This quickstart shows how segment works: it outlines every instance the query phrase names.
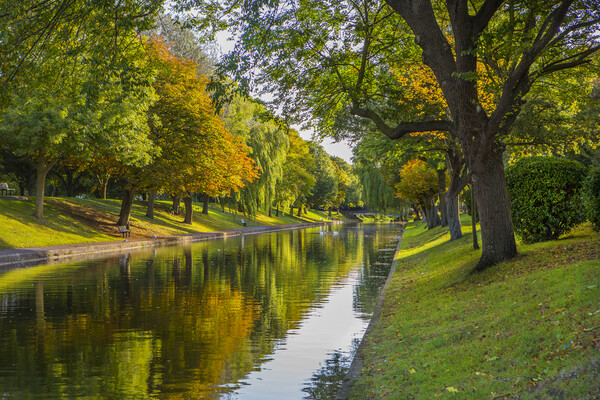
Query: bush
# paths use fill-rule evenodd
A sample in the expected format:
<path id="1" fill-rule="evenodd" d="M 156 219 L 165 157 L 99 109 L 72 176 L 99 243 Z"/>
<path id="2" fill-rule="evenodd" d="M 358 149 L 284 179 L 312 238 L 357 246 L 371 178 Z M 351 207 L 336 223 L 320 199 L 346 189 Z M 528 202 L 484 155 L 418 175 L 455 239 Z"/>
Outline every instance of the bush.
<path id="1" fill-rule="evenodd" d="M 600 169 L 595 168 L 591 170 L 584 184 L 585 199 L 588 218 L 592 224 L 595 231 L 600 231 Z"/>
<path id="2" fill-rule="evenodd" d="M 507 169 L 506 174 L 508 191 L 511 199 L 511 210 L 515 231 L 524 241 L 529 243 L 555 239 L 585 219 L 582 195 L 583 182 L 586 175 L 586 168 L 578 162 L 555 157 L 530 157 L 522 159 Z"/>

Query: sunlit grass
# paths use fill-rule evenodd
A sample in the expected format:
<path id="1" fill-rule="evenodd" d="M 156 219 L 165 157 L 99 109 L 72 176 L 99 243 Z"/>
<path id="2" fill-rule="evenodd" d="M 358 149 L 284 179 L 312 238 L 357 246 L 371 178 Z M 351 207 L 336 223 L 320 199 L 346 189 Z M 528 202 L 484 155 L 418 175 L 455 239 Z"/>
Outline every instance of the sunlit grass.
<path id="1" fill-rule="evenodd" d="M 115 225 L 120 211 L 121 201 L 117 199 L 106 199 L 49 198 L 44 209 L 45 221 L 41 222 L 33 217 L 34 200 L 22 201 L 0 198 L 0 249 L 33 247 L 116 240 L 122 240 Z M 183 224 L 183 215 L 175 215 L 171 213 L 171 202 L 157 200 L 153 219 L 146 217 L 146 202 L 135 202 L 132 209 L 131 220 L 132 238 L 151 237 L 155 235 L 161 237 L 175 235 L 243 228 L 242 219 L 248 227 L 308 222 L 329 220 L 327 214 L 311 210 L 300 218 L 282 213 L 277 218 L 273 210 L 271 218 L 264 209 L 255 216 L 249 216 L 228 208 L 222 208 L 215 204 L 210 204 L 208 214 L 202 214 L 202 204 L 194 204 L 193 225 Z M 63 210 L 62 206 L 74 207 L 78 210 L 85 210 L 91 221 L 85 221 Z"/>
<path id="2" fill-rule="evenodd" d="M 33 200 L 28 202 L 5 199 L 0 199 L 0 248 L 33 247 L 44 246 L 50 243 L 58 245 L 62 244 L 91 242 L 108 240 L 112 238 L 85 226 L 75 219 L 65 215 L 51 205 L 46 205 L 44 211 L 46 221 L 40 222 L 33 216 L 34 206 Z"/>
<path id="3" fill-rule="evenodd" d="M 394 279 L 388 290 L 380 322 L 366 342 L 365 367 L 354 393 L 354 398 L 406 398 L 429 399 L 441 397 L 466 399 L 517 398 L 579 398 L 600 391 L 598 375 L 589 373 L 598 357 L 600 334 L 600 272 L 599 247 L 600 235 L 584 225 L 560 240 L 519 247 L 519 257 L 478 274 L 468 274 L 480 255 L 480 251 L 473 251 L 469 223 L 465 218 L 463 228 L 466 237 L 451 243 L 444 229 L 425 230 L 422 224 L 410 223 L 405 233 Z M 561 377 L 570 372 L 571 379 Z"/>

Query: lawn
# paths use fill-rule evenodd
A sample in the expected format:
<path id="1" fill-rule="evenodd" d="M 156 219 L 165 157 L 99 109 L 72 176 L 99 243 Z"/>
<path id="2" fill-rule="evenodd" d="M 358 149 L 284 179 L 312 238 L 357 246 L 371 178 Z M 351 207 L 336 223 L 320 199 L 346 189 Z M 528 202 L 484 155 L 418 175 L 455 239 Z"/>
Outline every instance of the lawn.
<path id="1" fill-rule="evenodd" d="M 469 273 L 481 253 L 472 249 L 469 219 L 463 220 L 465 238 L 449 243 L 449 235 L 441 227 L 427 231 L 422 224 L 410 223 L 405 231 L 393 280 L 387 291 L 381 318 L 364 344 L 364 366 L 351 397 L 355 399 L 426 399 L 443 398 L 466 399 L 581 399 L 600 394 L 600 235 L 585 224 L 559 240 L 531 245 L 519 245 L 519 257 L 476 274 Z"/>
<path id="2" fill-rule="evenodd" d="M 45 203 L 44 214 L 45 220 L 41 222 L 33 218 L 34 200 L 26 201 L 0 198 L 0 224 L 3 228 L 0 232 L 0 249 L 20 248 L 118 240 L 122 239 L 115 226 L 122 201 L 115 199 L 104 200 L 100 199 L 54 198 L 48 197 Z M 326 213 L 310 210 L 300 218 L 281 213 L 279 217 L 262 212 L 253 217 L 213 204 L 209 205 L 209 214 L 201 214 L 202 204 L 194 204 L 194 216 L 192 225 L 182 224 L 183 216 L 171 214 L 171 202 L 160 201 L 156 203 L 154 220 L 146 217 L 146 204 L 140 201 L 134 204 L 131 217 L 132 238 L 144 238 L 156 236 L 165 236 L 231 229 L 242 227 L 242 219 L 248 227 L 330 220 Z"/>

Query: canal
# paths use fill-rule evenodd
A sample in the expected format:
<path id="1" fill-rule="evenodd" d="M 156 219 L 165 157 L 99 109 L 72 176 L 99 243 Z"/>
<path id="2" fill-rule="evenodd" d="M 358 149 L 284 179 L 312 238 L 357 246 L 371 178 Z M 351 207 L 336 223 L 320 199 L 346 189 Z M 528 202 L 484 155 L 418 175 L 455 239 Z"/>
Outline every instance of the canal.
<path id="1" fill-rule="evenodd" d="M 381 288 L 388 274 L 401 229 L 399 224 L 363 225 L 345 224 L 216 240 L 183 247 L 164 248 L 85 262 L 34 267 L 9 271 L 0 274 L 0 398 L 33 399 L 304 399 L 329 399 L 333 397 L 367 325 Z"/>

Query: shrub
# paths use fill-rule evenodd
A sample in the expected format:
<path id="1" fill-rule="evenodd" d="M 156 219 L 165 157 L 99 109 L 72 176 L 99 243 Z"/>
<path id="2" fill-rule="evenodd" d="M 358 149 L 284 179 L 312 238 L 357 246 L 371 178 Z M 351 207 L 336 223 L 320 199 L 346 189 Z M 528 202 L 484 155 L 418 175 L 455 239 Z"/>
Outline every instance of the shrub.
<path id="1" fill-rule="evenodd" d="M 582 188 L 586 173 L 586 168 L 578 162 L 555 157 L 530 157 L 522 159 L 507 169 L 506 173 L 508 190 L 511 200 L 511 210 L 515 231 L 524 241 L 529 243 L 555 239 L 585 219 L 585 214 L 582 197 Z"/>
<path id="2" fill-rule="evenodd" d="M 594 168 L 590 172 L 584 184 L 585 200 L 588 218 L 592 224 L 595 231 L 600 231 L 600 169 Z"/>

